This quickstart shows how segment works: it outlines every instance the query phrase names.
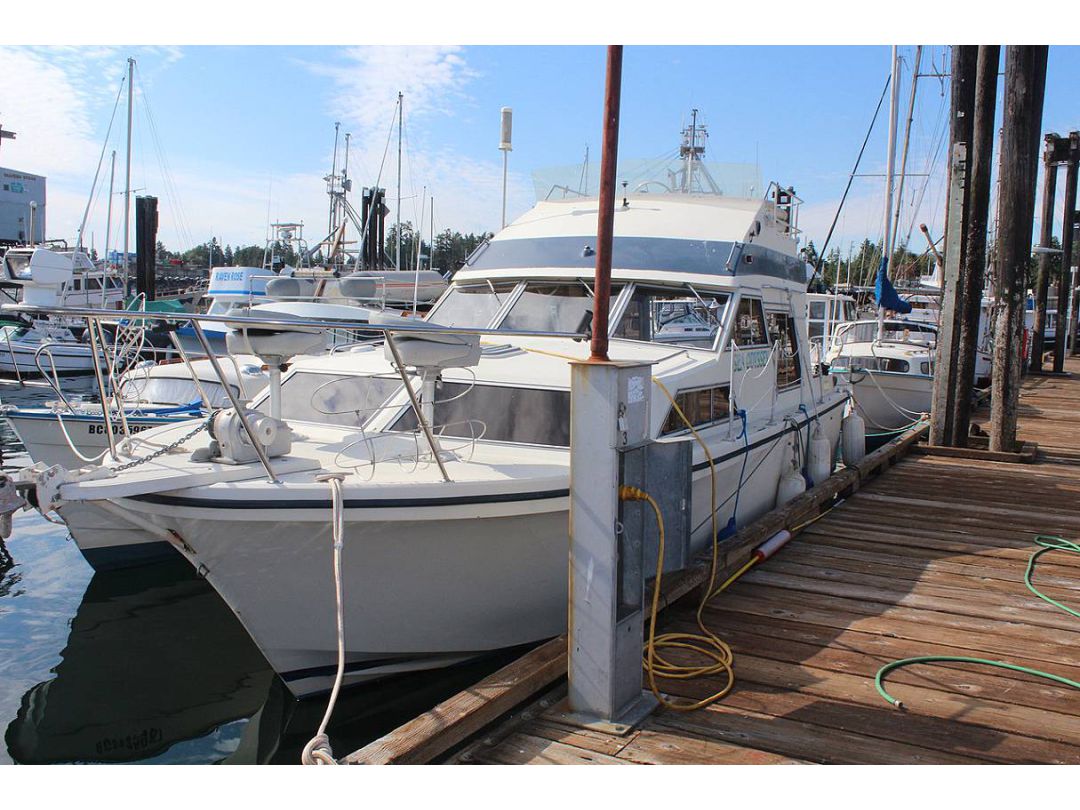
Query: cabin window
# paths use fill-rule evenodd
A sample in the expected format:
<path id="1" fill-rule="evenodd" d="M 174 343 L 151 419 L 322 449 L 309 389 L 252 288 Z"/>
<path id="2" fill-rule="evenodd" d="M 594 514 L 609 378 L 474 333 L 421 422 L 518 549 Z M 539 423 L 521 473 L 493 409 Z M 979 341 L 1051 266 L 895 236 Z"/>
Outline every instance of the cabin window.
<path id="1" fill-rule="evenodd" d="M 730 413 L 729 386 L 721 386 L 680 392 L 675 395 L 675 401 L 686 417 L 695 428 L 705 426 L 728 420 Z M 672 406 L 661 430 L 661 435 L 676 433 L 687 429 L 686 423 Z"/>
<path id="2" fill-rule="evenodd" d="M 776 349 L 777 357 L 776 367 L 777 371 L 776 383 L 778 389 L 798 384 L 801 378 L 801 369 L 799 355 L 799 349 L 794 318 L 790 314 L 778 312 L 769 312 L 767 316 L 769 332 L 778 345 Z"/>
<path id="3" fill-rule="evenodd" d="M 281 408 L 282 418 L 352 427 L 360 427 L 379 412 L 386 400 L 401 387 L 400 378 L 351 375 L 335 376 L 330 374 L 309 372 L 295 372 L 282 380 Z M 257 406 L 260 411 L 269 413 L 269 396 Z"/>
<path id="4" fill-rule="evenodd" d="M 524 289 L 499 326 L 499 330 L 584 333 L 591 328 L 593 309 L 593 297 L 591 289 L 581 280 L 569 282 L 527 282 Z M 621 285 L 612 285 L 611 301 L 615 301 L 621 289 Z"/>
<path id="5" fill-rule="evenodd" d="M 712 348 L 719 332 L 728 298 L 726 294 L 696 294 L 691 290 L 637 285 L 611 337 L 647 341 L 699 348 Z"/>
<path id="6" fill-rule="evenodd" d="M 820 300 L 810 301 L 809 308 L 809 318 L 812 320 L 825 320 L 825 302 Z"/>
<path id="7" fill-rule="evenodd" d="M 483 328 L 488 326 L 494 316 L 505 303 L 517 284 L 516 280 L 511 282 L 456 284 L 451 286 L 428 316 L 427 320 L 444 326 L 467 328 Z"/>
<path id="8" fill-rule="evenodd" d="M 933 364 L 930 362 L 922 362 L 920 366 L 920 370 L 922 374 L 927 376 L 932 375 L 933 371 Z"/>
<path id="9" fill-rule="evenodd" d="M 740 301 L 733 333 L 732 342 L 740 348 L 768 345 L 768 339 L 761 301 L 757 299 L 744 297 Z"/>
<path id="10" fill-rule="evenodd" d="M 831 363 L 831 367 L 856 371 L 864 370 L 871 371 L 882 371 L 898 373 L 907 373 L 911 367 L 908 361 L 896 358 L 869 356 L 839 356 Z"/>
<path id="11" fill-rule="evenodd" d="M 517 443 L 568 447 L 570 440 L 570 392 L 566 391 L 509 387 L 440 381 L 436 387 L 433 432 L 437 435 Z M 396 431 L 415 431 L 418 425 L 415 413 L 410 406 L 389 429 Z"/>

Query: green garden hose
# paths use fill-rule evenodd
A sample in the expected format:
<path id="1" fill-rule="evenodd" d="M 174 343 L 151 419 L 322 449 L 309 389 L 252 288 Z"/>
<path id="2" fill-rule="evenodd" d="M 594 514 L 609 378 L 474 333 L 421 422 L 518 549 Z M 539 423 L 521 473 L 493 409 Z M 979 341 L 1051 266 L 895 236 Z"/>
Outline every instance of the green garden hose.
<path id="1" fill-rule="evenodd" d="M 878 692 L 883 698 L 897 708 L 903 708 L 901 701 L 890 695 L 883 686 L 884 677 L 890 672 L 901 667 L 919 663 L 950 662 L 971 663 L 996 667 L 1024 673 L 1050 680 L 1080 690 L 1080 683 L 1064 677 L 1009 663 L 972 657 L 940 655 L 942 656 L 922 656 L 903 659 L 892 662 L 882 667 L 878 672 L 875 679 L 875 685 Z M 1038 558 L 1051 551 L 1065 551 L 1071 553 L 1080 554 L 1080 545 L 1060 537 L 1047 535 L 1037 535 L 1035 541 L 1041 548 L 1034 553 L 1029 560 L 1024 580 L 1027 587 L 1041 599 L 1080 619 L 1080 612 L 1056 601 L 1042 593 L 1032 584 L 1031 580 Z"/>

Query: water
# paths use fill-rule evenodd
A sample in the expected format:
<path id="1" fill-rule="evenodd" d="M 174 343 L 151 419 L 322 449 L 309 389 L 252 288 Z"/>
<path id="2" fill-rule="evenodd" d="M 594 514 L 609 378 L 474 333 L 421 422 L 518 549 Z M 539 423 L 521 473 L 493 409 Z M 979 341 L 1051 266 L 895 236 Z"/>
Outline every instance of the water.
<path id="1" fill-rule="evenodd" d="M 296 701 L 276 676 L 225 603 L 183 560 L 117 572 L 94 573 L 62 525 L 52 524 L 33 511 L 16 515 L 12 536 L 0 545 L 0 728 L 4 731 L 0 763 L 298 763 L 302 747 L 314 733 L 325 710 L 325 699 Z M 430 673 L 418 673 L 347 691 L 340 698 L 328 733 L 337 756 L 351 752 L 483 677 L 513 657 L 509 652 L 468 665 Z M 9 404 L 39 404 L 55 397 L 49 389 L 0 381 L 0 399 Z M 5 470 L 13 470 L 29 462 L 6 420 L 0 420 L 0 442 Z M 65 392 L 90 394 L 91 381 L 84 379 L 64 383 Z"/>

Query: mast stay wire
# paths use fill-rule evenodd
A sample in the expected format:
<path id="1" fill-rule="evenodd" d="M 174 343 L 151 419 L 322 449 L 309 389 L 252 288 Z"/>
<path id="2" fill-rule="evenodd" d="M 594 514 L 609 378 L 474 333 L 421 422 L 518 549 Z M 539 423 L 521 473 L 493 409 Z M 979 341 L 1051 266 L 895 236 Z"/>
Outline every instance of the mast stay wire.
<path id="1" fill-rule="evenodd" d="M 807 284 L 808 290 L 821 271 L 825 253 L 826 252 L 840 214 L 849 192 L 877 119 L 891 80 L 891 71 L 887 78 L 872 119 L 852 170 L 833 221 L 825 240 L 819 252 L 818 260 L 813 273 Z"/>
<path id="2" fill-rule="evenodd" d="M 178 189 L 173 178 L 153 114 L 151 101 L 145 82 L 137 65 L 140 81 L 140 90 L 143 100 L 144 114 L 147 120 L 166 194 L 171 209 L 170 214 L 178 236 L 190 245 L 194 244 L 193 239 L 181 201 Z"/>
<path id="3" fill-rule="evenodd" d="M 123 75 L 117 94 L 107 129 L 90 193 L 78 232 L 77 246 L 81 248 L 85 227 L 95 196 L 102 164 L 105 152 L 108 147 L 115 116 L 127 77 Z"/>

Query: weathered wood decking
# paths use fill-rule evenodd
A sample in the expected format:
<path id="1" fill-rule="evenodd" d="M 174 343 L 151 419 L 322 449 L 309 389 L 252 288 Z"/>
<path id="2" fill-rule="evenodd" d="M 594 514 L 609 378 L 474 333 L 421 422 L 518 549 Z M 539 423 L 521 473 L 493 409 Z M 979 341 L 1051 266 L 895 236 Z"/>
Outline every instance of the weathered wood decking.
<path id="1" fill-rule="evenodd" d="M 1037 599 L 1024 585 L 1024 573 L 1036 533 L 1080 537 L 1080 361 L 1068 362 L 1074 378 L 1028 377 L 1021 403 L 1021 438 L 1039 443 L 1040 455 L 1033 465 L 915 454 L 905 458 L 804 531 L 783 550 L 714 600 L 706 612 L 708 624 L 734 648 L 737 686 L 723 701 L 696 712 L 658 711 L 624 737 L 584 730 L 561 721 L 566 686 L 557 685 L 481 733 L 446 761 L 481 763 L 1080 763 L 1080 692 L 1032 676 L 972 665 L 915 665 L 890 675 L 889 690 L 906 704 L 901 712 L 877 695 L 872 677 L 885 662 L 912 656 L 944 654 L 1003 660 L 1080 680 L 1080 621 Z M 1035 580 L 1046 594 L 1067 604 L 1080 604 L 1080 559 L 1054 552 L 1041 558 Z M 659 630 L 695 630 L 693 593 L 662 612 Z M 668 694 L 698 698 L 716 691 L 718 684 L 703 681 L 663 683 Z M 426 718 L 437 727 L 455 717 Z"/>

